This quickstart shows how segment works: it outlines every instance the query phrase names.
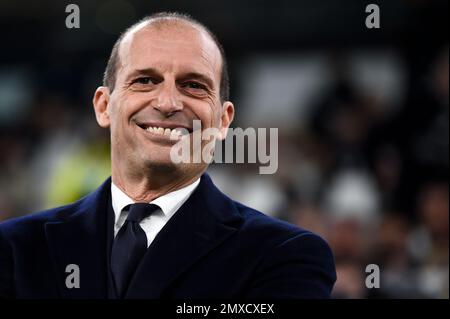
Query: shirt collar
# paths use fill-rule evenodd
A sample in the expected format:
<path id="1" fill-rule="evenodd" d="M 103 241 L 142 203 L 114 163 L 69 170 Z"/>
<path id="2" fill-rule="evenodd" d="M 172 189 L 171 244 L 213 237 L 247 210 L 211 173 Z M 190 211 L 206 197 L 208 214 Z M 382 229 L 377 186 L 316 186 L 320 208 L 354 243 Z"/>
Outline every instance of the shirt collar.
<path id="1" fill-rule="evenodd" d="M 190 196 L 196 188 L 200 181 L 200 177 L 197 180 L 190 184 L 182 188 L 166 194 L 157 198 L 150 202 L 152 204 L 158 205 L 161 209 L 164 215 L 169 218 L 179 209 Z M 115 215 L 116 223 L 122 211 L 127 205 L 135 203 L 135 201 L 133 200 L 112 182 L 111 183 L 111 187 L 112 205 Z"/>

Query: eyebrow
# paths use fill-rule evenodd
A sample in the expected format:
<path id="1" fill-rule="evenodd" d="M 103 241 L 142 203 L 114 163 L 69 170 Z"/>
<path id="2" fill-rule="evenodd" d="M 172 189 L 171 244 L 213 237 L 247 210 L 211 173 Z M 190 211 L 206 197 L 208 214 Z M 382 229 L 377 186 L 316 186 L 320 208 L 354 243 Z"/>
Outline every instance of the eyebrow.
<path id="1" fill-rule="evenodd" d="M 138 75 L 150 75 L 154 76 L 161 77 L 160 72 L 159 72 L 154 68 L 146 68 L 144 69 L 137 69 L 133 70 L 128 74 L 127 79 L 134 77 Z"/>
<path id="2" fill-rule="evenodd" d="M 208 76 L 204 74 L 197 72 L 185 72 L 187 73 L 182 73 L 177 76 L 178 79 L 186 80 L 189 79 L 197 80 L 202 82 L 212 89 L 214 88 L 214 83 L 212 79 Z M 157 69 L 153 68 L 146 68 L 144 69 L 138 69 L 134 70 L 128 75 L 128 79 L 138 75 L 149 75 L 154 76 L 160 78 L 162 77 L 160 72 Z"/>

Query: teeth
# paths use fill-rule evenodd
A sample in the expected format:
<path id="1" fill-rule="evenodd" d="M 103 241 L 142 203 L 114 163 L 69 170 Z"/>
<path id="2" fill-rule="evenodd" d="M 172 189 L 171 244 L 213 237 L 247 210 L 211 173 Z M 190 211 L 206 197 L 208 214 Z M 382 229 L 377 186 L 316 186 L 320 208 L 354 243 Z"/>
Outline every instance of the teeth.
<path id="1" fill-rule="evenodd" d="M 173 129 L 171 132 L 170 137 L 173 139 L 175 139 L 179 137 L 180 135 L 181 137 L 181 132 L 179 130 Z"/>
<path id="2" fill-rule="evenodd" d="M 146 130 L 155 134 L 164 135 L 168 136 L 173 138 L 178 137 L 182 135 L 182 133 L 180 130 L 174 129 L 165 128 L 159 127 L 148 127 Z"/>

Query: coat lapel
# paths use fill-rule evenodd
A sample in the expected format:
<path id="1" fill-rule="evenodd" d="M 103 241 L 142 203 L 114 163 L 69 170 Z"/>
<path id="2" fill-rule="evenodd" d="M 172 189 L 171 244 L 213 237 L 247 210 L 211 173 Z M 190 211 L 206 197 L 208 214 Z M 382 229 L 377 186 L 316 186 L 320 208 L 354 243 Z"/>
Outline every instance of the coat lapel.
<path id="1" fill-rule="evenodd" d="M 126 298 L 157 298 L 164 297 L 164 291 L 174 280 L 208 253 L 234 233 L 239 226 L 242 220 L 232 201 L 220 192 L 214 185 L 208 175 L 204 174 L 199 185 L 190 197 L 167 223 L 155 238 L 137 269 L 127 291 Z"/>
<path id="2" fill-rule="evenodd" d="M 75 210 L 70 216 L 63 220 L 55 222 L 50 222 L 46 223 L 45 228 L 46 236 L 60 294 L 64 298 L 107 298 L 106 265 L 106 254 L 107 250 L 106 233 L 106 229 L 108 214 L 108 207 L 110 199 L 110 179 L 109 179 L 94 192 L 75 204 Z M 80 284 L 80 288 L 68 288 L 66 284 L 66 279 L 72 272 L 66 272 L 66 267 L 71 264 L 79 266 Z"/>

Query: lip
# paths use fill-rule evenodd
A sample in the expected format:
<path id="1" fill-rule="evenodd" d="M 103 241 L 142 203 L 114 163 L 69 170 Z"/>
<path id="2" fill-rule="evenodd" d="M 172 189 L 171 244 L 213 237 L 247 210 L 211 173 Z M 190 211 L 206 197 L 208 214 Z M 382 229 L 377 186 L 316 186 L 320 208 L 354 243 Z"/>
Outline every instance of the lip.
<path id="1" fill-rule="evenodd" d="M 150 121 L 146 122 L 135 122 L 135 124 L 144 130 L 149 127 L 160 127 L 165 129 L 167 128 L 172 129 L 181 128 L 185 129 L 190 133 L 192 133 L 193 129 L 192 128 L 181 124 L 166 122 L 157 122 Z"/>
<path id="2" fill-rule="evenodd" d="M 145 137 L 155 142 L 167 145 L 172 145 L 180 141 L 183 137 L 190 136 L 189 134 L 187 135 L 180 135 L 176 138 L 175 138 L 171 135 L 170 135 L 155 133 L 153 131 L 147 130 L 143 124 L 134 123 L 139 131 L 143 133 Z M 180 128 L 180 126 L 176 126 L 173 128 Z M 169 128 L 171 127 L 166 126 L 165 128 Z M 150 125 L 151 126 L 154 124 Z"/>

